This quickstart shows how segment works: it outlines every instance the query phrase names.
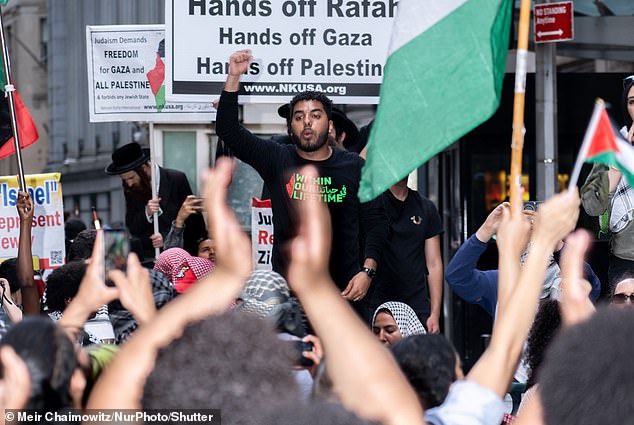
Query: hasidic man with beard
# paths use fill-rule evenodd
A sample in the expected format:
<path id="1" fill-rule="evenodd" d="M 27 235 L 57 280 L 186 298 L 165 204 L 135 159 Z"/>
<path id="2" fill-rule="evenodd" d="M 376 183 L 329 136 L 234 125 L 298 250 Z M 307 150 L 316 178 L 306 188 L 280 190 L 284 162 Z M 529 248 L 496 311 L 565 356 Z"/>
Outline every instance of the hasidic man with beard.
<path id="1" fill-rule="evenodd" d="M 229 73 L 219 102 L 216 121 L 216 133 L 231 149 L 236 157 L 252 166 L 262 177 L 271 193 L 275 237 L 273 247 L 273 270 L 286 277 L 287 255 L 289 249 L 284 245 L 295 235 L 296 223 L 293 209 L 298 203 L 310 198 L 316 198 L 327 204 L 330 212 L 333 239 L 330 260 L 330 274 L 346 299 L 356 302 L 362 300 L 366 293 L 377 268 L 388 227 L 387 218 L 380 203 L 373 201 L 361 205 L 357 196 L 362 168 L 364 161 L 357 154 L 333 148 L 328 144 L 328 134 L 332 124 L 332 104 L 329 98 L 320 92 L 303 92 L 291 99 L 287 127 L 293 144 L 283 145 L 256 136 L 240 125 L 238 118 L 238 93 L 240 86 L 240 76 L 247 71 L 252 58 L 250 50 L 242 50 L 231 55 L 229 62 Z M 314 165 L 320 177 L 311 179 L 302 174 L 299 170 L 304 165 Z M 360 247 L 360 230 L 364 230 L 363 246 Z M 363 309 L 362 302 L 354 306 L 359 310 Z"/>
<path id="2" fill-rule="evenodd" d="M 126 204 L 126 226 L 132 236 L 138 238 L 142 244 L 143 256 L 142 261 L 153 260 L 154 256 L 154 247 L 162 247 L 164 238 L 167 234 L 181 206 L 187 197 L 192 191 L 185 175 L 179 171 L 156 166 L 156 174 L 157 198 L 152 199 L 151 178 L 151 164 L 149 160 L 149 153 L 137 143 L 131 143 L 120 147 L 112 153 L 112 163 L 106 167 L 105 172 L 111 175 L 117 175 L 121 176 Z M 204 219 L 200 213 L 194 213 L 185 221 L 184 244 L 184 249 L 195 254 L 197 249 L 197 240 L 206 235 Z M 156 211 L 159 215 L 158 218 L 160 234 L 154 234 L 153 225 L 153 215 Z"/>

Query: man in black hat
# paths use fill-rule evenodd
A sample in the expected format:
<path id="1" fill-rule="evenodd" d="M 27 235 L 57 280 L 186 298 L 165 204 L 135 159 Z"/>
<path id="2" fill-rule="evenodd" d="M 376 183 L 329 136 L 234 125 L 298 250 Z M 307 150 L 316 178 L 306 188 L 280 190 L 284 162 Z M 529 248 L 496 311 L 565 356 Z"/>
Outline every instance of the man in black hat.
<path id="1" fill-rule="evenodd" d="M 329 132 L 329 142 L 332 146 L 350 151 L 357 144 L 359 137 L 359 130 L 355 124 L 347 116 L 342 110 L 334 106 L 332 108 L 332 119 L 333 125 Z M 290 111 L 290 104 L 286 103 L 278 108 L 278 115 L 288 121 L 289 121 Z M 291 139 L 289 136 L 289 143 L 291 143 Z"/>
<path id="2" fill-rule="evenodd" d="M 328 205 L 333 233 L 332 251 L 330 257 L 330 273 L 347 300 L 357 302 L 363 299 L 374 276 L 387 234 L 387 218 L 380 203 L 373 201 L 362 205 L 357 197 L 363 161 L 357 154 L 334 148 L 328 142 L 333 123 L 332 103 L 327 96 L 319 92 L 303 92 L 294 97 L 290 104 L 287 122 L 288 133 L 294 144 L 279 144 L 269 140 L 261 139 L 239 126 L 237 99 L 240 75 L 245 72 L 251 59 L 250 50 L 235 52 L 230 58 L 229 73 L 218 106 L 216 129 L 218 136 L 227 143 L 236 156 L 257 170 L 271 192 L 275 237 L 273 245 L 273 270 L 285 276 L 288 259 L 283 245 L 294 237 L 296 223 L 293 208 L 300 202 L 309 198 L 316 198 Z M 320 177 L 312 178 L 301 173 L 300 168 L 305 165 L 311 165 L 317 168 Z M 362 228 L 365 234 L 364 245 L 360 247 L 359 236 Z"/>
<path id="3" fill-rule="evenodd" d="M 122 146 L 112 153 L 112 163 L 106 167 L 105 172 L 110 175 L 117 175 L 121 176 L 126 204 L 126 225 L 131 235 L 139 239 L 141 243 L 145 260 L 154 258 L 154 247 L 162 247 L 163 241 L 177 215 L 180 208 L 187 196 L 193 194 L 184 172 L 160 167 L 149 162 L 149 151 L 142 149 L 139 144 L 135 142 Z M 184 248 L 190 252 L 196 252 L 196 241 L 201 237 L 206 236 L 204 220 L 201 214 L 197 213 L 189 216 L 185 223 Z M 158 197 L 152 199 L 151 172 L 151 165 L 156 167 L 156 183 Z M 158 212 L 159 234 L 154 234 L 153 225 L 153 215 Z"/>

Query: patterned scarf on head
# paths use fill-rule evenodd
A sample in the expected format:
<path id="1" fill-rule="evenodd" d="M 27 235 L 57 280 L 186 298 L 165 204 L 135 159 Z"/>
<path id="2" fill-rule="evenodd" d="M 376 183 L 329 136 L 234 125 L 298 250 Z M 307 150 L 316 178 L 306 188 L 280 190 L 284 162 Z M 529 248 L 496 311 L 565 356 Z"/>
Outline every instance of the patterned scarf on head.
<path id="1" fill-rule="evenodd" d="M 157 260 L 154 269 L 159 271 L 166 275 L 173 285 L 177 292 L 181 293 L 184 292 L 193 284 L 204 277 L 215 269 L 215 265 L 212 261 L 205 258 L 191 256 L 184 250 L 180 248 L 170 248 L 162 253 Z"/>
<path id="2" fill-rule="evenodd" d="M 290 296 L 290 292 L 286 280 L 276 272 L 265 270 L 256 270 L 250 276 L 240 296 L 242 302 L 238 304 L 235 310 L 250 313 L 262 319 L 268 320 L 274 323 L 279 331 L 303 337 L 306 333 L 302 310 L 296 299 Z"/>
<path id="3" fill-rule="evenodd" d="M 372 319 L 372 324 L 374 324 L 377 314 L 382 310 L 388 310 L 398 325 L 402 338 L 414 335 L 426 334 L 426 330 L 416 315 L 413 309 L 408 305 L 401 302 L 390 301 L 382 304 L 376 309 Z"/>

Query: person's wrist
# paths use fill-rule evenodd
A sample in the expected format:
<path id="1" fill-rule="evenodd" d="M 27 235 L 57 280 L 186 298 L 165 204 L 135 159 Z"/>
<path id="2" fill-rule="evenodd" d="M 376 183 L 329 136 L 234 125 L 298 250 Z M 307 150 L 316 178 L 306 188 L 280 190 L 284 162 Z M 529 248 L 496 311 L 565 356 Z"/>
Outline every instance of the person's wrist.
<path id="1" fill-rule="evenodd" d="M 178 215 L 177 216 L 174 222 L 174 226 L 177 228 L 181 229 L 184 227 L 184 223 L 185 219 L 184 219 Z"/>
<path id="2" fill-rule="evenodd" d="M 365 273 L 369 278 L 371 281 L 376 275 L 376 269 L 371 267 L 363 267 L 361 270 L 361 272 Z"/>
<path id="3" fill-rule="evenodd" d="M 476 232 L 476 238 L 481 242 L 485 243 L 489 241 L 492 237 L 495 232 L 491 230 L 488 226 L 482 225 Z"/>

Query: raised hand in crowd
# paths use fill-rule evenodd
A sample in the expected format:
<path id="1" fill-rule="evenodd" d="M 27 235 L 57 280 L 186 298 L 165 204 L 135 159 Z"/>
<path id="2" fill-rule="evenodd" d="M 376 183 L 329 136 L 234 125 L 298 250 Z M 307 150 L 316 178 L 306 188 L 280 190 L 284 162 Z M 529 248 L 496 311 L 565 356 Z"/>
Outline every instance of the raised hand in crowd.
<path id="1" fill-rule="evenodd" d="M 298 233 L 291 245 L 291 261 L 288 274 L 289 284 L 300 300 L 310 321 L 321 340 L 327 357 L 329 374 L 336 391 L 345 407 L 362 417 L 378 421 L 384 424 L 424 424 L 422 409 L 415 394 L 389 352 L 367 328 L 345 300 L 341 296 L 329 274 L 328 265 L 331 237 L 331 229 L 327 207 L 318 201 L 310 199 L 300 203 Z M 300 173 L 307 176 L 317 176 L 314 168 L 303 168 Z"/>
<path id="2" fill-rule="evenodd" d="M 476 232 L 476 237 L 482 242 L 488 242 L 496 232 L 503 218 L 503 212 L 509 210 L 510 206 L 509 202 L 503 202 L 496 207 L 487 217 L 485 221 Z"/>
<path id="3" fill-rule="evenodd" d="M 583 267 L 584 257 L 590 242 L 590 236 L 587 231 L 580 229 L 567 236 L 565 247 L 562 253 L 560 264 L 562 275 L 562 286 L 561 299 L 559 305 L 561 311 L 562 325 L 567 326 L 572 326 L 588 319 L 596 310 L 589 297 L 591 285 L 583 276 Z M 536 425 L 543 424 L 543 413 L 539 391 L 537 391 L 523 404 L 515 423 L 519 425 Z"/>
<path id="4" fill-rule="evenodd" d="M 560 264 L 562 275 L 562 290 L 560 306 L 563 326 L 571 326 L 586 320 L 595 312 L 595 308 L 589 297 L 591 286 L 589 282 L 584 278 L 583 269 L 585 254 L 590 244 L 590 236 L 588 232 L 580 229 L 573 233 L 567 237 Z"/>
<path id="5" fill-rule="evenodd" d="M 16 207 L 20 220 L 20 227 L 17 270 L 17 278 L 21 288 L 22 303 L 24 315 L 37 315 L 40 311 L 40 300 L 34 279 L 32 248 L 32 224 L 34 213 L 34 204 L 28 192 L 19 191 L 16 202 Z"/>
<path id="6" fill-rule="evenodd" d="M 202 212 L 203 208 L 203 199 L 200 198 L 194 195 L 188 195 L 178 212 L 174 223 L 177 228 L 183 228 L 186 220 L 190 215 L 198 212 Z"/>
<path id="7" fill-rule="evenodd" d="M 4 424 L 5 420 L 9 419 L 5 413 L 6 410 L 12 410 L 23 409 L 27 406 L 31 390 L 31 381 L 28 369 L 26 364 L 14 350 L 11 346 L 5 346 L 0 349 L 0 367 L 3 371 L 2 379 L 0 379 L 0 409 L 2 410 L 0 418 L 0 424 Z M 6 423 L 18 423 L 12 421 Z"/>
<path id="8" fill-rule="evenodd" d="M 11 295 L 11 291 L 9 282 L 5 278 L 0 278 L 1 303 L 4 310 L 12 324 L 22 320 L 22 311 L 16 304 L 12 299 Z"/>
<path id="9" fill-rule="evenodd" d="M 215 168 L 208 173 L 205 179 L 205 205 L 208 216 L 210 234 L 216 242 L 216 270 L 197 283 L 188 291 L 163 307 L 150 322 L 142 324 L 126 343 L 119 354 L 109 366 L 95 386 L 88 403 L 87 408 L 139 408 L 145 382 L 154 365 L 158 350 L 177 338 L 189 323 L 216 314 L 224 313 L 239 294 L 252 269 L 251 258 L 251 244 L 232 211 L 226 204 L 227 191 L 231 181 L 233 166 L 231 159 L 222 158 L 217 163 Z M 126 387 L 120 385 L 122 379 L 126 380 Z M 127 279 L 135 278 L 128 273 Z"/>
<path id="10" fill-rule="evenodd" d="M 537 214 L 531 238 L 532 247 L 520 274 L 518 283 L 514 285 L 503 281 L 501 272 L 499 282 L 500 287 L 513 287 L 512 291 L 504 289 L 506 299 L 500 298 L 497 318 L 494 324 L 490 345 L 469 373 L 467 379 L 472 380 L 496 393 L 500 397 L 504 397 L 518 363 L 522 347 L 534 318 L 541 288 L 549 258 L 559 241 L 574 229 L 578 218 L 580 201 L 577 192 L 565 192 L 552 197 L 541 206 Z M 524 220 L 514 219 L 508 215 L 504 215 L 505 226 L 512 227 L 505 229 L 506 234 L 516 234 L 523 231 L 527 224 Z M 500 264 L 500 269 L 516 263 L 510 260 Z M 520 204 L 519 193 L 516 202 Z M 514 244 L 519 251 L 519 243 Z M 518 230 L 510 229 L 517 226 Z"/>
<path id="11" fill-rule="evenodd" d="M 235 51 L 229 58 L 229 70 L 224 89 L 229 92 L 233 92 L 238 91 L 240 79 L 241 75 L 246 73 L 253 58 L 250 49 Z"/>
<path id="12" fill-rule="evenodd" d="M 521 199 L 522 191 L 518 191 L 517 200 L 512 205 L 506 202 L 497 207 L 489 216 L 486 221 L 493 215 L 496 217 L 499 213 L 495 212 L 500 208 L 501 214 L 501 218 L 499 221 L 495 218 L 492 226 L 496 228 L 497 237 L 496 241 L 498 249 L 499 257 L 498 300 L 499 307 L 506 305 L 510 295 L 511 295 L 518 280 L 520 271 L 520 258 L 526 247 L 529 241 L 533 217 L 528 219 L 523 213 Z"/>
<path id="13" fill-rule="evenodd" d="M 142 266 L 136 254 L 133 253 L 128 256 L 127 263 L 126 274 L 119 270 L 113 270 L 109 271 L 108 276 L 114 283 L 118 290 L 120 303 L 132 314 L 139 324 L 144 324 L 152 320 L 156 313 L 156 307 L 152 291 L 149 271 Z"/>

